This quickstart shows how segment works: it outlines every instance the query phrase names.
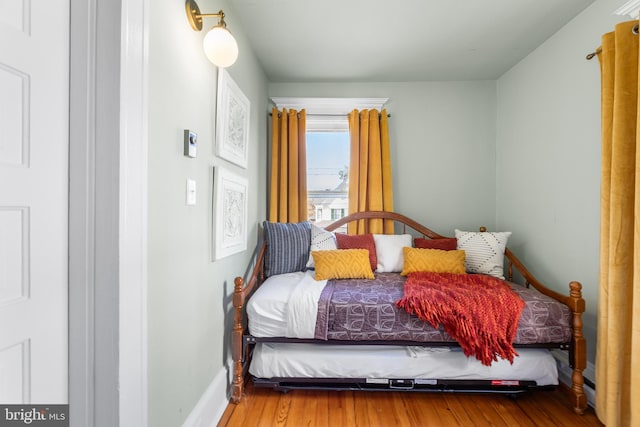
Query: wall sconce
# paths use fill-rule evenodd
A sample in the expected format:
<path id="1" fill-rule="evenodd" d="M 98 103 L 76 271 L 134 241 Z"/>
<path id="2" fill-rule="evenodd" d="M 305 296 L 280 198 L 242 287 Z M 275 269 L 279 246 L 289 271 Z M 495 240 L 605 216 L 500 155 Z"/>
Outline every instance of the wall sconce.
<path id="1" fill-rule="evenodd" d="M 221 9 L 218 13 L 212 14 L 201 14 L 198 6 L 195 0 L 186 0 L 185 8 L 188 20 L 193 30 L 198 31 L 202 31 L 203 22 L 203 18 L 208 17 L 214 17 L 219 18 L 218 24 L 213 27 L 205 36 L 203 42 L 203 48 L 208 59 L 214 64 L 219 67 L 229 67 L 236 61 L 238 54 L 238 46 L 236 41 L 227 28 L 224 19 L 224 13 Z"/>

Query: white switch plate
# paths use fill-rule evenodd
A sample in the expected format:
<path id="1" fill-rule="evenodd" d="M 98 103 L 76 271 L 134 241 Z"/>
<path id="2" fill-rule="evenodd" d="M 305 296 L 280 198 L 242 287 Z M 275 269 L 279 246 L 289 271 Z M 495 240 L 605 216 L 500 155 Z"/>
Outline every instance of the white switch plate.
<path id="1" fill-rule="evenodd" d="M 187 179 L 186 198 L 186 204 L 189 205 L 196 205 L 196 181 L 191 179 Z"/>

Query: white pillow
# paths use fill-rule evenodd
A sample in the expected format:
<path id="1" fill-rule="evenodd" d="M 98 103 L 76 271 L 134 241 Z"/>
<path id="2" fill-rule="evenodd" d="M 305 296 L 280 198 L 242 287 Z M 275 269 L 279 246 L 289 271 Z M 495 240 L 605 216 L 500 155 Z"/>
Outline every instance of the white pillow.
<path id="1" fill-rule="evenodd" d="M 466 254 L 465 263 L 465 268 L 468 273 L 478 273 L 487 274 L 504 280 L 504 254 L 508 239 L 512 232 L 471 232 L 455 229 L 455 236 L 457 240 L 457 249 L 464 250 Z"/>
<path id="2" fill-rule="evenodd" d="M 306 265 L 307 268 L 314 268 L 314 263 L 313 258 L 311 255 L 311 251 L 326 250 L 336 250 L 337 248 L 336 239 L 334 233 L 327 231 L 323 228 L 317 226 L 311 223 L 311 236 L 310 253 L 308 261 Z"/>
<path id="3" fill-rule="evenodd" d="M 377 258 L 377 272 L 401 272 L 404 264 L 404 260 L 403 247 L 412 247 L 412 236 L 408 234 L 398 235 L 373 234 Z"/>

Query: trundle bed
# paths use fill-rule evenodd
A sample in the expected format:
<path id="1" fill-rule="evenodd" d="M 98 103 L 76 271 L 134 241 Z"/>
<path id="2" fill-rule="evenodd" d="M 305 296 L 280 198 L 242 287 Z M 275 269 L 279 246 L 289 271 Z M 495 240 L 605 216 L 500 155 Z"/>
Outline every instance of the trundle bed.
<path id="1" fill-rule="evenodd" d="M 553 348 L 567 351 L 573 372 L 570 391 L 573 410 L 581 415 L 587 406 L 582 372 L 586 365 L 586 343 L 582 333 L 582 314 L 585 308 L 580 282 L 570 282 L 568 296 L 553 291 L 538 281 L 505 245 L 510 233 L 470 232 L 456 231 L 456 238 L 447 238 L 398 213 L 376 211 L 352 214 L 321 229 L 309 223 L 288 224 L 264 223 L 265 239 L 259 246 L 247 279 L 236 277 L 233 297 L 234 315 L 232 342 L 234 369 L 232 402 L 241 401 L 246 373 L 250 374 L 255 386 L 279 390 L 304 389 L 494 392 L 514 395 L 525 391 L 554 388 L 558 385 L 557 363 L 550 352 Z M 351 221 L 377 219 L 394 222 L 396 235 L 348 236 L 338 231 Z M 503 273 L 503 256 L 508 268 Z"/>

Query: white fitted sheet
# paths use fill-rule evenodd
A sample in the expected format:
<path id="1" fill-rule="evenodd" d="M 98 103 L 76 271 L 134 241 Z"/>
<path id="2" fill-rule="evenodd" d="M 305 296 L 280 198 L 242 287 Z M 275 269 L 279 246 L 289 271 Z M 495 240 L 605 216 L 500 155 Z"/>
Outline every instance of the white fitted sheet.
<path id="1" fill-rule="evenodd" d="M 313 271 L 290 273 L 272 276 L 266 279 L 250 298 L 247 304 L 248 325 L 250 334 L 256 337 L 314 338 L 315 327 L 319 297 L 327 282 L 326 280 L 315 281 Z"/>
<path id="2" fill-rule="evenodd" d="M 558 385 L 557 363 L 547 349 L 517 349 L 519 355 L 512 364 L 502 359 L 489 366 L 483 366 L 477 359 L 466 357 L 459 348 L 437 347 L 428 348 L 418 347 L 359 345 L 346 346 L 310 344 L 271 343 L 258 343 L 254 351 L 249 371 L 254 376 L 260 378 L 282 377 L 287 378 L 342 378 L 451 380 L 455 379 L 476 380 L 507 380 L 536 381 L 538 386 Z"/>

